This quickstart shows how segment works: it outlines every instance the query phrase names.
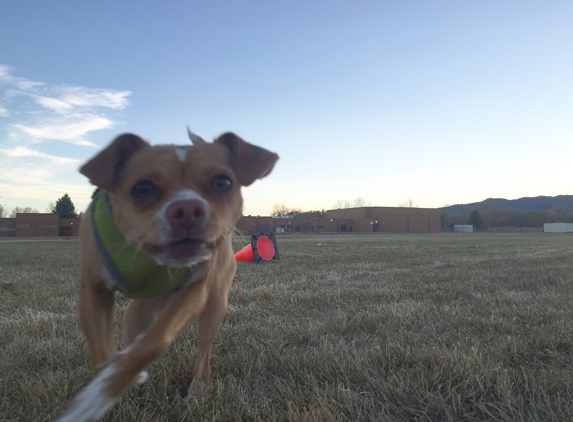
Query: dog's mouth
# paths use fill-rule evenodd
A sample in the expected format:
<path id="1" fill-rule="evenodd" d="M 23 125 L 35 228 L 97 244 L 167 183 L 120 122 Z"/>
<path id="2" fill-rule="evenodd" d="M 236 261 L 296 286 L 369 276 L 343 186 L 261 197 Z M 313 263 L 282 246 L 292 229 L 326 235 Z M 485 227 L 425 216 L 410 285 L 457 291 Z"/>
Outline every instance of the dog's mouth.
<path id="1" fill-rule="evenodd" d="M 162 245 L 156 245 L 148 243 L 143 245 L 144 250 L 155 258 L 156 262 L 161 265 L 182 266 L 186 266 L 209 259 L 212 254 L 212 250 L 221 242 L 222 237 L 210 242 L 202 238 L 187 237 Z"/>

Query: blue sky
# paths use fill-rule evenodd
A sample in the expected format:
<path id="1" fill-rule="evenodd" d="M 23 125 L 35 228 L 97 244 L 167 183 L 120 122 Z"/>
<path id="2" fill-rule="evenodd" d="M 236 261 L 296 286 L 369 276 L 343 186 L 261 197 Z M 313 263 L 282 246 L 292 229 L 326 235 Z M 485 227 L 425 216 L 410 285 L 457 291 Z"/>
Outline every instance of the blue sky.
<path id="1" fill-rule="evenodd" d="M 411 199 L 423 208 L 480 201 L 489 197 L 516 198 L 526 196 L 573 194 L 573 24 L 573 1 L 311 1 L 165 1 L 117 2 L 21 0 L 0 3 L 0 204 L 7 208 L 31 206 L 45 212 L 49 204 L 67 192 L 80 210 L 87 206 L 92 188 L 76 169 L 120 132 L 134 132 L 154 143 L 188 143 L 186 125 L 206 140 L 231 130 L 251 142 L 277 152 L 281 157 L 271 176 L 244 190 L 245 214 L 268 215 L 276 202 L 305 210 L 332 208 L 339 199 L 363 198 L 367 205 L 394 206 Z"/>

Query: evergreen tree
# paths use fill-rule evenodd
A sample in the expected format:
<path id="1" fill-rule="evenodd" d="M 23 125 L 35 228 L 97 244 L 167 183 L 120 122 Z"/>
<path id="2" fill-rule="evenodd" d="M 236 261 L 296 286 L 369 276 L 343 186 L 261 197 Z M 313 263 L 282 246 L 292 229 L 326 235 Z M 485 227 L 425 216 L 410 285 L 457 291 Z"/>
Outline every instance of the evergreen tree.
<path id="1" fill-rule="evenodd" d="M 67 193 L 57 200 L 55 205 L 49 204 L 52 211 L 52 213 L 58 213 L 60 218 L 73 218 L 78 216 L 75 210 L 75 207 L 73 203 Z"/>
<path id="2" fill-rule="evenodd" d="M 468 220 L 468 224 L 473 225 L 476 229 L 476 230 L 480 231 L 484 229 L 484 221 L 477 210 L 473 210 Z"/>

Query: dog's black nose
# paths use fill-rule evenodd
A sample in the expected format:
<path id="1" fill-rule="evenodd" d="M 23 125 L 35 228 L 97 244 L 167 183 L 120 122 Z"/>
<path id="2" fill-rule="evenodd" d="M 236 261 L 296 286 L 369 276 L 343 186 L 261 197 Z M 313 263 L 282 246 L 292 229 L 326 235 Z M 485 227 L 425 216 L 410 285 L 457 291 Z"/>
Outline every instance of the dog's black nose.
<path id="1" fill-rule="evenodd" d="M 207 214 L 207 210 L 204 202 L 196 199 L 188 199 L 174 202 L 167 208 L 167 218 L 172 227 L 185 228 L 193 228 L 204 224 Z"/>

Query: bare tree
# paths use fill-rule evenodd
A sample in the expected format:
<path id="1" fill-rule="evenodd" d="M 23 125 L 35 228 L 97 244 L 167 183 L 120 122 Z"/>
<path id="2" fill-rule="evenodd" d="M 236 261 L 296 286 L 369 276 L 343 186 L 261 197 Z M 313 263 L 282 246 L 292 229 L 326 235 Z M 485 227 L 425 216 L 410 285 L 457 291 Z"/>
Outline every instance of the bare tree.
<path id="1" fill-rule="evenodd" d="M 320 210 L 299 211 L 296 214 L 297 217 L 308 218 L 313 218 L 326 217 L 326 211 L 327 210 L 324 209 Z"/>
<path id="2" fill-rule="evenodd" d="M 28 206 L 23 208 L 19 207 L 16 207 L 12 210 L 11 215 L 15 217 L 17 213 L 38 213 L 39 211 Z"/>
<path id="3" fill-rule="evenodd" d="M 291 211 L 285 204 L 278 204 L 278 203 L 274 205 L 271 216 L 276 217 L 280 217 L 290 215 Z"/>
<path id="4" fill-rule="evenodd" d="M 6 210 L 2 204 L 0 204 L 0 218 L 2 218 L 6 217 L 8 213 L 7 208 Z"/>
<path id="5" fill-rule="evenodd" d="M 290 209 L 289 214 L 286 215 L 292 215 L 290 216 L 294 217 L 302 213 L 303 211 L 299 208 L 294 207 Z"/>
<path id="6" fill-rule="evenodd" d="M 338 199 L 333 206 L 333 208 L 337 209 L 346 208 L 350 208 L 351 206 L 350 202 L 346 199 Z"/>
<path id="7" fill-rule="evenodd" d="M 357 208 L 359 207 L 363 207 L 365 206 L 365 202 L 364 198 L 360 197 L 359 197 L 355 199 L 354 199 L 353 203 L 353 207 Z"/>
<path id="8" fill-rule="evenodd" d="M 413 208 L 418 208 L 419 206 L 419 204 L 414 202 L 411 198 L 397 205 L 400 207 Z"/>

